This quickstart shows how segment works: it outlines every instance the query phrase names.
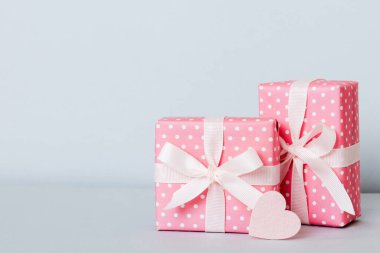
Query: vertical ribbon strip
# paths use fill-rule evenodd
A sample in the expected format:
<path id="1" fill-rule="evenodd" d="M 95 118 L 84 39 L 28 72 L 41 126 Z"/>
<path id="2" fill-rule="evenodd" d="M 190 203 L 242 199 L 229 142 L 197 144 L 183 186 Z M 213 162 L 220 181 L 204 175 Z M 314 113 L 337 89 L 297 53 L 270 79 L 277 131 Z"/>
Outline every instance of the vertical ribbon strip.
<path id="1" fill-rule="evenodd" d="M 206 198 L 205 227 L 205 232 L 224 232 L 225 228 L 225 198 L 223 189 L 217 182 L 213 182 L 213 177 L 220 162 L 223 146 L 223 124 L 224 118 L 206 118 L 204 121 L 204 148 L 206 160 L 209 166 L 208 169 L 210 184 L 208 188 L 208 193 Z"/>

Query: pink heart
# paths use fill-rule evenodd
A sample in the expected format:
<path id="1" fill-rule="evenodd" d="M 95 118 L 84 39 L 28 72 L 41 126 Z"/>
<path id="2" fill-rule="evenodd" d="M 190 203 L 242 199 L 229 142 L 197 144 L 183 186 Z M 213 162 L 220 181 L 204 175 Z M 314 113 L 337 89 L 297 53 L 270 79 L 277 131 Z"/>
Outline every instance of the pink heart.
<path id="1" fill-rule="evenodd" d="M 297 234 L 301 227 L 301 223 L 299 217 L 294 213 L 290 211 L 285 210 L 286 202 L 283 196 L 279 193 L 274 191 L 270 191 L 262 195 L 258 200 L 252 212 L 250 225 L 249 230 L 251 236 L 264 239 L 284 239 L 289 238 Z"/>

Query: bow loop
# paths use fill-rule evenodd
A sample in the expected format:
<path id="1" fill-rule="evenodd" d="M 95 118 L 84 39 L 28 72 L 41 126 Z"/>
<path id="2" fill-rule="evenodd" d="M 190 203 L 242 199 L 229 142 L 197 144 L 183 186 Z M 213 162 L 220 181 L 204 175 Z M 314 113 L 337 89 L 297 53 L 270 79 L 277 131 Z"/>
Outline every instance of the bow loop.
<path id="1" fill-rule="evenodd" d="M 320 157 L 325 155 L 329 153 L 333 150 L 336 140 L 336 135 L 335 131 L 328 127 L 324 125 L 320 124 L 321 125 L 317 125 L 317 134 L 321 133 L 320 134 L 319 136 L 312 139 L 306 146 L 307 148 L 315 154 Z"/>
<path id="2" fill-rule="evenodd" d="M 262 161 L 261 160 L 256 151 L 252 148 L 248 148 L 248 150 L 228 161 L 220 166 L 218 170 L 221 171 L 225 171 L 236 176 L 241 176 L 256 170 L 262 167 L 263 165 Z"/>
<path id="3" fill-rule="evenodd" d="M 203 177 L 208 173 L 206 168 L 196 159 L 192 156 L 186 153 L 186 152 L 172 144 L 167 141 L 163 147 L 158 157 L 158 161 L 159 160 L 173 170 L 188 177 L 195 178 Z"/>

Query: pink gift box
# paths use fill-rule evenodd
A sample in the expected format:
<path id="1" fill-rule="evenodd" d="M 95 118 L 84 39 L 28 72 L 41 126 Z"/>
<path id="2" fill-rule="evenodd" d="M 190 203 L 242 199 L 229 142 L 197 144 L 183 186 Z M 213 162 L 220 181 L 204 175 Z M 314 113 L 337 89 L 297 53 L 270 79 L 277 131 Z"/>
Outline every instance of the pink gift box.
<path id="1" fill-rule="evenodd" d="M 226 162 L 251 148 L 255 150 L 262 161 L 264 166 L 274 166 L 279 164 L 280 154 L 280 148 L 278 136 L 277 123 L 275 120 L 268 118 L 246 118 L 224 117 L 223 144 L 223 149 L 220 162 L 221 165 Z M 156 226 L 158 230 L 197 231 L 205 231 L 205 211 L 207 190 L 192 200 L 180 206 L 167 210 L 164 209 L 171 199 L 174 192 L 185 184 L 179 183 L 164 183 L 156 181 L 155 191 L 156 205 Z M 156 164 L 161 164 L 157 158 L 160 153 L 163 146 L 168 142 L 180 148 L 195 158 L 207 167 L 204 149 L 203 137 L 204 135 L 204 118 L 200 117 L 182 117 L 178 118 L 165 118 L 161 119 L 156 123 L 155 140 L 155 160 Z M 251 214 L 251 210 L 224 189 L 225 205 L 225 232 L 244 233 L 248 233 L 248 228 Z M 279 191 L 279 183 L 274 184 L 260 185 L 251 185 L 261 192 L 273 191 Z M 278 183 L 279 181 L 279 170 L 278 172 Z"/>
<path id="2" fill-rule="evenodd" d="M 301 136 L 315 128 L 319 122 L 335 130 L 336 136 L 335 149 L 349 147 L 359 142 L 358 86 L 358 83 L 353 81 L 337 81 L 315 80 L 310 85 L 307 92 L 307 104 L 304 122 L 301 131 Z M 346 167 L 332 168 L 336 175 L 344 186 L 351 200 L 355 211 L 355 216 L 341 211 L 327 189 L 309 166 L 305 163 L 303 172 L 305 192 L 307 196 L 307 200 L 309 223 L 315 225 L 342 227 L 359 217 L 361 213 L 360 202 L 360 163 L 359 161 Z M 291 139 L 288 116 L 289 89 L 293 81 L 287 81 L 285 82 L 264 83 L 259 85 L 259 104 L 260 116 L 267 117 L 275 117 L 279 124 L 279 134 L 287 143 L 291 143 Z M 291 167 L 281 184 L 281 191 L 287 202 L 287 208 L 292 209 L 291 202 L 291 178 L 292 169 Z"/>

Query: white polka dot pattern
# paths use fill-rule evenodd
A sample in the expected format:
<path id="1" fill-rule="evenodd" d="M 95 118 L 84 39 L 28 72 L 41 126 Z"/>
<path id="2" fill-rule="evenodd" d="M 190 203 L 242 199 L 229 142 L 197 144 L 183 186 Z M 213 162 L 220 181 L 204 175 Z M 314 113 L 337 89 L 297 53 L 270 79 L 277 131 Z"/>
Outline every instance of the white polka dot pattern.
<path id="1" fill-rule="evenodd" d="M 317 80 L 312 82 L 308 90 L 307 109 L 301 135 L 312 130 L 319 122 L 331 127 L 337 134 L 337 140 L 334 148 L 343 148 L 348 147 L 359 142 L 359 123 L 358 100 L 358 83 L 353 81 L 333 81 Z M 310 168 L 306 164 L 304 170 L 305 188 L 308 199 L 309 216 L 310 224 L 327 226 L 342 227 L 354 220 L 361 215 L 360 198 L 360 161 L 347 167 L 333 169 L 348 193 L 353 203 L 356 214 L 356 216 L 341 212 L 327 190 Z M 279 133 L 289 144 L 291 141 L 289 126 L 287 108 L 289 89 L 293 81 L 266 83 L 259 85 L 259 99 L 260 115 L 266 117 L 276 117 L 279 123 Z M 291 169 L 281 185 L 281 190 L 287 201 L 287 206 L 290 207 L 291 199 Z"/>
<path id="2" fill-rule="evenodd" d="M 265 165 L 274 165 L 279 164 L 280 149 L 278 137 L 277 122 L 269 118 L 236 118 L 226 117 L 224 123 L 224 143 L 221 161 L 222 164 L 245 151 L 250 147 L 255 149 Z M 170 230 L 205 231 L 205 209 L 207 190 L 200 195 L 189 202 L 179 207 L 168 210 L 163 209 L 169 202 L 174 192 L 180 188 L 182 184 L 176 184 L 156 183 L 156 226 L 158 230 Z M 161 149 L 167 141 L 181 148 L 196 158 L 206 166 L 206 163 L 203 145 L 203 118 L 198 117 L 194 118 L 184 118 L 166 118 L 159 120 L 156 124 L 155 154 L 156 156 L 155 162 L 158 162 L 157 157 Z M 248 233 L 247 229 L 250 219 L 251 210 L 227 192 L 225 190 L 226 207 L 225 232 Z M 279 185 L 254 185 L 255 188 L 262 192 L 274 190 L 279 192 Z"/>

